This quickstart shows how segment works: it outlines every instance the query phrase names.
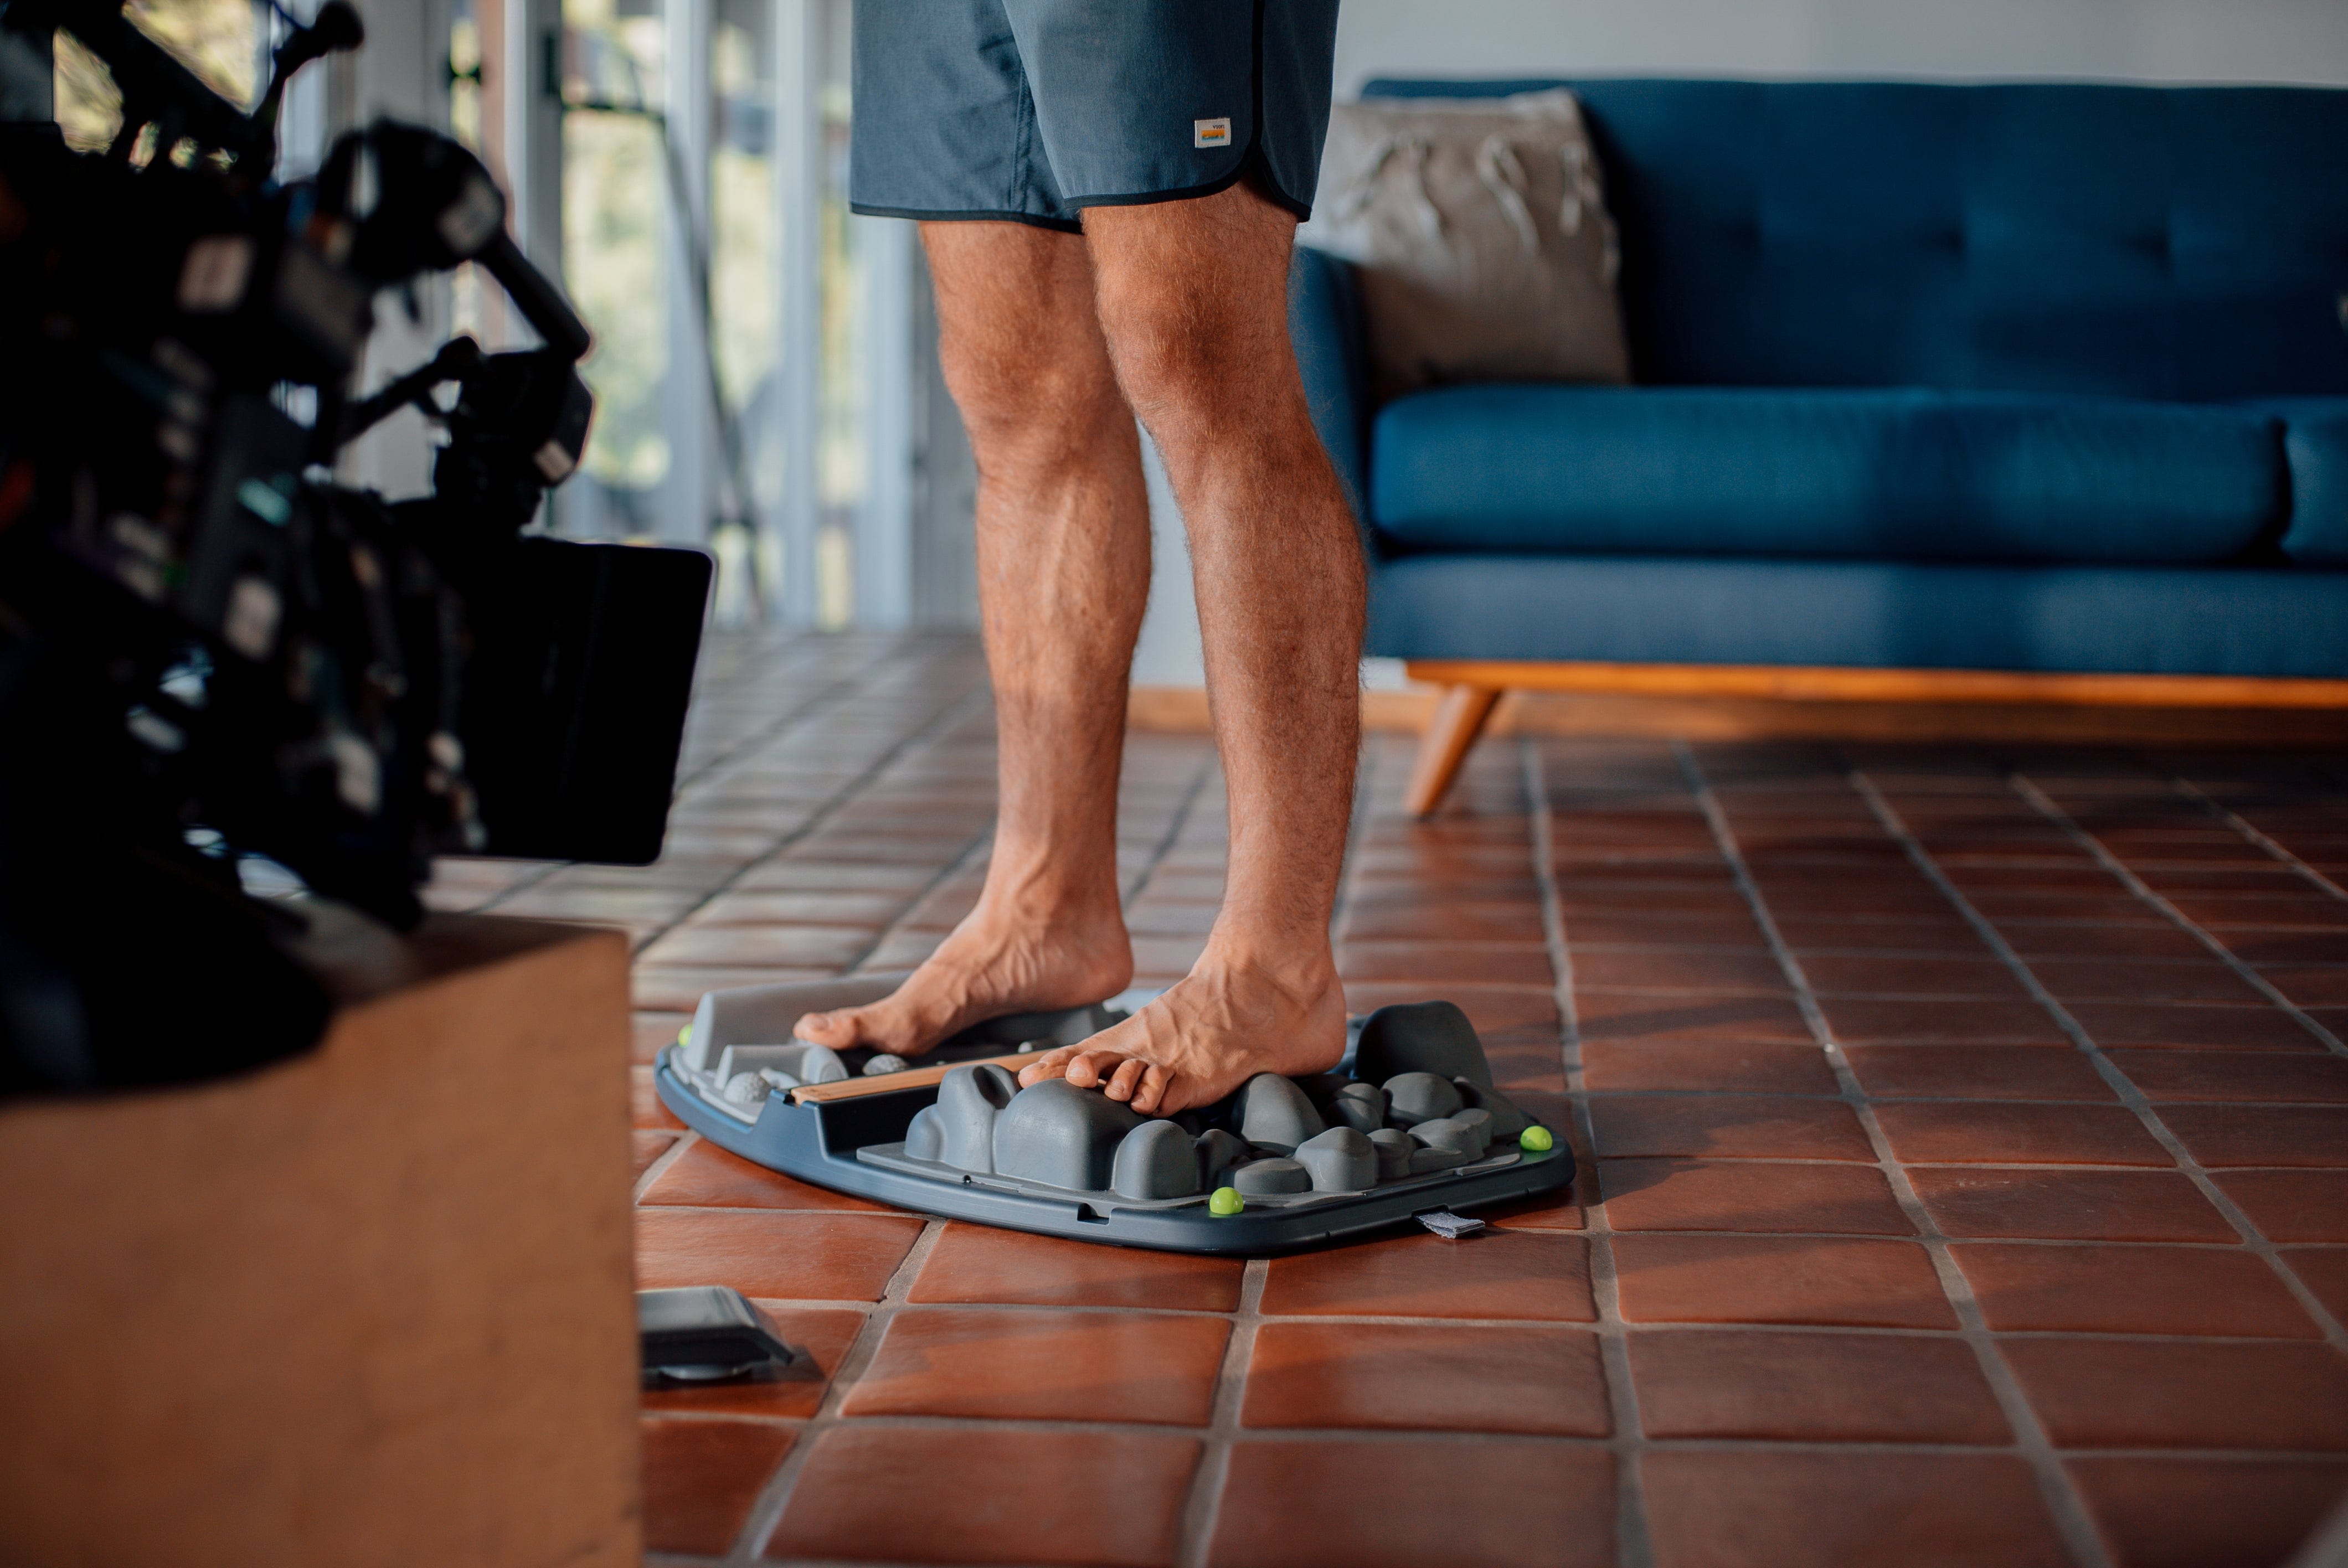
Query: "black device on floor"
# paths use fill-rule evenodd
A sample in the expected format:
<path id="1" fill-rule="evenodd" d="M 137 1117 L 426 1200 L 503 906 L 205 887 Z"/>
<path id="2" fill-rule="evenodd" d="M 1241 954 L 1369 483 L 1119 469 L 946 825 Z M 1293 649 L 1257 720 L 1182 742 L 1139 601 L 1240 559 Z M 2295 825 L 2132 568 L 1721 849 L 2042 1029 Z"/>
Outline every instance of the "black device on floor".
<path id="1" fill-rule="evenodd" d="M 636 1297 L 643 1374 L 646 1384 L 700 1383 L 770 1375 L 790 1366 L 798 1353 L 783 1340 L 772 1320 L 737 1291 L 720 1285 L 637 1291 Z"/>
<path id="2" fill-rule="evenodd" d="M 70 151 L 56 124 L 0 126 L 0 1094 L 196 1081 L 298 1052 L 319 1038 L 329 999 L 283 949 L 299 912 L 244 897 L 239 863 L 264 856 L 324 894 L 405 929 L 423 917 L 417 893 L 437 855 L 479 854 L 642 864 L 659 855 L 713 567 L 705 552 L 561 540 L 527 532 L 585 449 L 593 403 L 576 368 L 590 333 L 507 234 L 505 198 L 474 155 L 439 132 L 385 120 L 338 138 L 314 178 L 278 183 L 274 123 L 286 77 L 304 61 L 362 41 L 357 14 L 332 0 L 278 49 L 271 86 L 252 115 L 217 97 L 124 16 L 120 0 L 0 0 L 0 24 L 44 61 L 61 30 L 104 61 L 123 97 L 121 133 L 104 154 Z M 350 396 L 382 299 L 469 261 L 497 280 L 540 342 L 492 354 L 460 337 L 366 398 Z M 395 501 L 335 482 L 333 466 L 348 444 L 403 408 L 440 429 L 429 494 Z"/>

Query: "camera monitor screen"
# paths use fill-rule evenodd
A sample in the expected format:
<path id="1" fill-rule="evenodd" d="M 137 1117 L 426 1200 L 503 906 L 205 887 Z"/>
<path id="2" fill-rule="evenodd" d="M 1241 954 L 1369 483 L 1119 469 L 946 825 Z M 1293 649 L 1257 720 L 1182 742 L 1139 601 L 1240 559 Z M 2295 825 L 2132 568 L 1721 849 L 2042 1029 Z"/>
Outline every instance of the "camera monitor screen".
<path id="1" fill-rule="evenodd" d="M 711 559 L 700 550 L 534 538 L 519 540 L 509 589 L 474 625 L 475 648 L 467 671 L 461 731 L 491 855 L 641 865 L 656 859 L 661 849 L 712 570 Z"/>

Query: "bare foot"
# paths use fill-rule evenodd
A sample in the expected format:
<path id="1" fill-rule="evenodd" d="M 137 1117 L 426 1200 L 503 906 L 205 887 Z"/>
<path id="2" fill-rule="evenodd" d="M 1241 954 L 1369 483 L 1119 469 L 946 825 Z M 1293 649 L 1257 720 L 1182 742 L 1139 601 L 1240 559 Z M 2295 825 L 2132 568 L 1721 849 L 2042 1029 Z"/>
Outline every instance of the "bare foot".
<path id="1" fill-rule="evenodd" d="M 867 1045 L 906 1057 L 920 1055 L 972 1024 L 1005 1014 L 1058 1009 L 1095 1004 L 1126 989 L 1133 975 L 1130 940 L 1113 905 L 1105 915 L 1048 918 L 1014 917 L 994 913 L 983 902 L 890 998 L 861 1007 L 804 1015 L 795 1027 L 796 1037 L 840 1050 Z"/>
<path id="2" fill-rule="evenodd" d="M 1210 950 L 1186 977 L 1131 1018 L 1080 1044 L 1047 1051 L 1019 1071 L 1022 1087 L 1060 1075 L 1080 1087 L 1102 1086 L 1108 1098 L 1129 1102 L 1135 1111 L 1160 1116 L 1221 1100 L 1259 1072 L 1304 1075 L 1333 1069 L 1344 1052 L 1345 1001 L 1333 964 L 1323 958 L 1311 979 L 1300 984 L 1256 965 L 1221 963 Z"/>

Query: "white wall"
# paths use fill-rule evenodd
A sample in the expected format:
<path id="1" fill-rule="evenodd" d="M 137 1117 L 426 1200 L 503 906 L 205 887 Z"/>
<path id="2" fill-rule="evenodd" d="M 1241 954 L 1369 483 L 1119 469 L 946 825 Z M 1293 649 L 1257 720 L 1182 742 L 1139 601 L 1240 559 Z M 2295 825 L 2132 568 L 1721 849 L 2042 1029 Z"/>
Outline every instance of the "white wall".
<path id="1" fill-rule="evenodd" d="M 2348 85 L 2348 5 L 2339 0 L 1343 0 L 1334 76 L 1340 96 L 1352 96 L 1371 77 L 1388 75 L 1689 75 L 1994 79 L 2019 77 Z"/>
<path id="2" fill-rule="evenodd" d="M 1190 565 L 1179 513 L 1160 456 L 1144 434 L 1143 459 L 1152 524 L 1152 572 L 1148 604 L 1134 658 L 1132 682 L 1138 685 L 1203 687 L 1204 674 Z"/>
<path id="3" fill-rule="evenodd" d="M 1373 77 L 1640 75 L 1995 79 L 2018 77 L 2348 85 L 2348 0 L 1342 0 L 1334 75 L 1339 97 L 1351 97 Z M 1134 679 L 1142 684 L 1197 684 L 1202 682 L 1181 533 L 1169 504 L 1156 510 L 1157 581 Z"/>

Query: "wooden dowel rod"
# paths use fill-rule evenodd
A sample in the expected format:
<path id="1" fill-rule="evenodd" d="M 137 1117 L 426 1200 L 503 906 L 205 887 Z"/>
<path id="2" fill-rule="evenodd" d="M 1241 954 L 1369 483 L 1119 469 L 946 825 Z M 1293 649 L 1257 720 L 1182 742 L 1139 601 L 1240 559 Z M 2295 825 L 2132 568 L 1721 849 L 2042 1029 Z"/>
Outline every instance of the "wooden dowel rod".
<path id="1" fill-rule="evenodd" d="M 1014 1053 L 911 1069 L 898 1072 L 801 1087 L 789 1091 L 790 1102 L 799 1104 L 843 1100 L 894 1091 L 934 1085 L 954 1068 L 988 1063 L 1010 1065 L 1032 1060 L 1041 1052 Z"/>

